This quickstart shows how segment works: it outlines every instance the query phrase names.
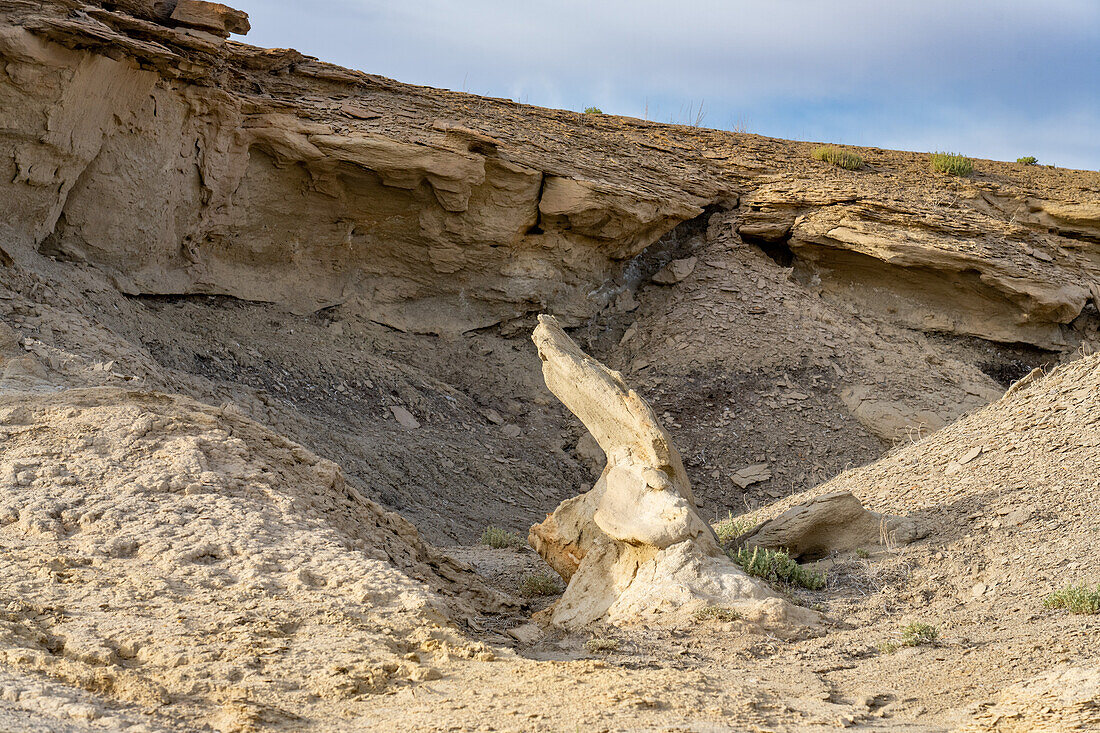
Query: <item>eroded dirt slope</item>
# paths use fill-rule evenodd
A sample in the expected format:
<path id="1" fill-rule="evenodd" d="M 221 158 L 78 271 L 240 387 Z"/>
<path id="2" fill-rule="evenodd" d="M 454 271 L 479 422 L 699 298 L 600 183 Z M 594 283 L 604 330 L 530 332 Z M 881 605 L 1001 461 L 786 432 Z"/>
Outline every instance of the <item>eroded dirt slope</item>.
<path id="1" fill-rule="evenodd" d="M 476 618 L 516 609 L 520 604 L 487 588 L 477 575 L 426 545 L 406 519 L 383 510 L 347 486 L 338 467 L 245 419 L 230 407 L 214 408 L 152 391 L 107 387 L 26 392 L 3 397 L 3 488 L 0 509 L 4 572 L 3 661 L 15 673 L 40 672 L 49 678 L 104 694 L 108 703 L 85 716 L 93 721 L 109 714 L 112 702 L 122 712 L 173 706 L 165 724 L 235 729 L 297 721 L 303 724 L 327 715 L 310 708 L 440 674 L 411 653 L 453 645 L 455 654 L 493 658 L 488 649 L 463 638 L 454 628 L 481 627 Z M 15 684 L 13 701 L 37 696 Z"/>
<path id="2" fill-rule="evenodd" d="M 4 356 L 4 493 L 6 706 L 78 730 L 142 725 L 151 730 L 208 725 L 219 730 L 312 726 L 323 729 L 362 728 L 557 730 L 565 726 L 823 730 L 842 724 L 882 730 L 1015 729 L 1088 730 L 1094 723 L 1093 618 L 1042 608 L 1043 596 L 1070 582 L 1095 583 L 1096 460 L 1100 451 L 1100 359 L 1093 355 L 1015 389 L 1002 400 L 868 467 L 845 473 L 812 493 L 848 488 L 875 510 L 910 515 L 930 532 L 917 545 L 838 555 L 819 562 L 830 580 L 822 591 L 788 591 L 793 599 L 824 612 L 825 632 L 783 640 L 746 632 L 740 622 L 702 622 L 676 630 L 635 626 L 551 634 L 519 647 L 498 632 L 522 621 L 469 571 L 424 546 L 407 523 L 349 492 L 336 467 L 239 416 L 232 406 L 217 408 L 150 391 L 110 387 L 59 389 L 40 380 L 45 367 L 11 346 Z M 886 648 L 911 621 L 937 626 L 937 644 L 893 651 Z M 533 567 L 522 553 L 464 551 L 478 566 Z M 510 592 L 519 576 L 490 572 Z M 761 518 L 805 497 L 761 508 Z"/>
<path id="3" fill-rule="evenodd" d="M 809 492 L 789 497 L 750 516 L 772 516 L 810 497 L 840 490 L 852 491 L 873 510 L 910 516 L 931 532 L 920 544 L 863 560 L 855 556 L 826 561 L 839 591 L 825 606 L 854 631 L 829 635 L 819 643 L 822 650 L 844 650 L 852 665 L 828 675 L 837 686 L 850 688 L 870 678 L 891 679 L 892 694 L 926 711 L 958 715 L 961 707 L 980 718 L 970 726 L 985 730 L 1087 730 L 1100 724 L 1100 711 L 1094 706 L 1097 678 L 1093 642 L 1100 623 L 1095 616 L 1077 616 L 1043 607 L 1044 597 L 1070 584 L 1096 587 L 1100 583 L 1097 522 L 1100 482 L 1095 466 L 1100 456 L 1100 354 L 1095 354 L 1041 375 L 1037 372 L 996 403 L 870 465 L 846 472 Z M 871 645 L 912 621 L 936 624 L 942 633 L 940 646 L 858 662 Z M 1058 677 L 1067 680 L 1058 703 L 1043 691 Z"/>

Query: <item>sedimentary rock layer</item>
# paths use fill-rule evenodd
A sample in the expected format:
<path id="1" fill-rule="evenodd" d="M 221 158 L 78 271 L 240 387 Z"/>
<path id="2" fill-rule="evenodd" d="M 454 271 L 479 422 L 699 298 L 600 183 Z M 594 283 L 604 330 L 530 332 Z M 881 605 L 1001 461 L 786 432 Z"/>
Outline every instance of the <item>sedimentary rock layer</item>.
<path id="1" fill-rule="evenodd" d="M 252 48 L 173 18 L 166 4 L 53 2 L 8 2 L 0 12 L 1 195 L 9 212 L 0 243 L 9 258 L 24 260 L 36 252 L 88 261 L 112 274 L 120 290 L 134 294 L 218 293 L 278 303 L 301 313 L 339 303 L 359 304 L 372 318 L 400 329 L 453 334 L 541 310 L 553 310 L 569 323 L 588 317 L 606 303 L 626 262 L 679 223 L 711 205 L 740 211 L 739 235 L 792 256 L 797 276 L 829 297 L 850 298 L 916 328 L 1064 349 L 1081 341 L 1068 325 L 1100 294 L 1100 185 L 1097 174 L 982 162 L 971 179 L 932 175 L 924 155 L 862 149 L 869 166 L 859 171 L 839 171 L 809 158 L 807 145 L 602 115 L 581 115 L 408 85 L 319 62 L 294 51 Z M 247 30 L 247 20 L 215 13 L 225 33 Z"/>

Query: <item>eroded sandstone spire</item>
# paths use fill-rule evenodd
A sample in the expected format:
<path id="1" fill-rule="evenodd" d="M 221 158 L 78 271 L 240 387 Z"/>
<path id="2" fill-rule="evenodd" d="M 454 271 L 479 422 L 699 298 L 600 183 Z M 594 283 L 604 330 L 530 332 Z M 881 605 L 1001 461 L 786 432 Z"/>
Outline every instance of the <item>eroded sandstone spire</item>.
<path id="1" fill-rule="evenodd" d="M 532 527 L 528 538 L 535 550 L 570 583 L 552 613 L 552 623 L 573 628 L 599 620 L 614 622 L 645 620 L 676 622 L 708 604 L 736 608 L 748 622 L 764 623 L 770 627 L 817 623 L 817 614 L 783 601 L 769 587 L 745 574 L 723 553 L 712 530 L 697 513 L 690 485 L 680 458 L 667 433 L 658 424 L 652 409 L 618 374 L 581 351 L 551 316 L 542 315 L 533 334 L 548 388 L 584 423 L 607 456 L 607 466 L 591 491 L 563 502 L 545 521 Z"/>

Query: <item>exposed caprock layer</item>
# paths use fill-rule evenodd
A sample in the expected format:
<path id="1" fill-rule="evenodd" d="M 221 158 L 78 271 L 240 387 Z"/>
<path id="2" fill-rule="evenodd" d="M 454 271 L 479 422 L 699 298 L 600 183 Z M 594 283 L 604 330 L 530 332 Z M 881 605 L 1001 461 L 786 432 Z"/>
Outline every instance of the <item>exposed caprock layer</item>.
<path id="1" fill-rule="evenodd" d="M 0 41 L 5 73 L 0 79 L 2 196 L 12 216 L 5 222 L 4 250 L 22 260 L 33 251 L 86 260 L 111 272 L 121 290 L 135 294 L 218 293 L 283 304 L 301 312 L 341 303 L 359 303 L 372 318 L 400 329 L 447 333 L 482 327 L 538 310 L 552 310 L 573 324 L 602 308 L 623 263 L 708 205 L 740 209 L 744 238 L 788 249 L 804 281 L 864 302 L 904 325 L 1052 348 L 1072 347 L 1081 337 L 1066 328 L 1100 292 L 1100 175 L 981 161 L 974 178 L 956 179 L 930 174 L 926 155 L 864 149 L 867 167 L 851 173 L 811 160 L 810 145 L 601 115 L 583 115 L 407 85 L 322 63 L 293 51 L 258 49 L 188 28 L 158 14 L 152 1 L 118 4 L 55 1 L 5 3 Z"/>

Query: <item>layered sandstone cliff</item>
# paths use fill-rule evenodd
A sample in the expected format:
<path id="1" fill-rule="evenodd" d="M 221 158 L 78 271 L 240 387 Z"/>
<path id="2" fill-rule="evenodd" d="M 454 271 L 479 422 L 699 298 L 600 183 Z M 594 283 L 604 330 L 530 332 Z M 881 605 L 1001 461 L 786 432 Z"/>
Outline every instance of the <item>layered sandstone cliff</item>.
<path id="1" fill-rule="evenodd" d="M 847 172 L 810 160 L 808 145 L 630 119 L 532 108 L 506 101 L 412 86 L 319 62 L 294 51 L 256 49 L 165 14 L 167 3 L 54 2 L 6 2 L 0 14 L 2 195 L 12 214 L 4 223 L 3 250 L 16 261 L 41 253 L 93 263 L 111 274 L 121 291 L 132 294 L 215 293 L 284 305 L 302 313 L 344 302 L 393 327 L 421 332 L 458 333 L 549 308 L 573 324 L 592 316 L 616 294 L 626 263 L 678 224 L 714 207 L 738 212 L 738 236 L 791 259 L 798 279 L 832 297 L 853 298 L 904 326 L 1061 349 L 1082 341 L 1071 325 L 1100 294 L 1100 181 L 1097 174 L 982 162 L 975 177 L 962 180 L 931 175 L 924 155 L 865 149 L 866 168 Z M 218 18 L 225 32 L 245 29 L 240 20 Z"/>

